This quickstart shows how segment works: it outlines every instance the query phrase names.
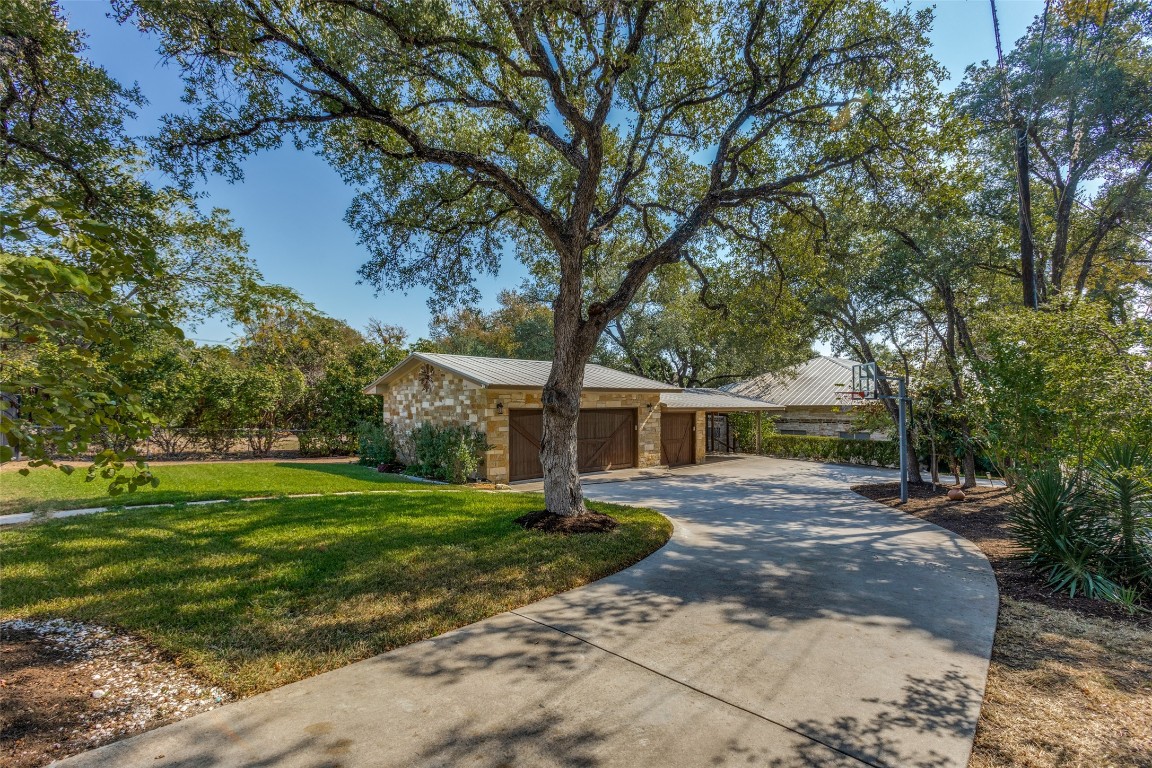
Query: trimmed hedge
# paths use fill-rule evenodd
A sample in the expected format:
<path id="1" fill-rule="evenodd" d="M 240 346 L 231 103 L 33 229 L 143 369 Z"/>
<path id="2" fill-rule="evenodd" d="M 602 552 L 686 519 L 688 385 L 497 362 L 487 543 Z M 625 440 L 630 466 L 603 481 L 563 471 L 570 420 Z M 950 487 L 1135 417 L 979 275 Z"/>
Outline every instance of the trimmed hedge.
<path id="1" fill-rule="evenodd" d="M 835 438 L 831 437 L 786 435 L 762 435 L 761 450 L 762 455 L 830 462 L 893 467 L 899 466 L 899 444 L 894 441 L 879 441 Z"/>

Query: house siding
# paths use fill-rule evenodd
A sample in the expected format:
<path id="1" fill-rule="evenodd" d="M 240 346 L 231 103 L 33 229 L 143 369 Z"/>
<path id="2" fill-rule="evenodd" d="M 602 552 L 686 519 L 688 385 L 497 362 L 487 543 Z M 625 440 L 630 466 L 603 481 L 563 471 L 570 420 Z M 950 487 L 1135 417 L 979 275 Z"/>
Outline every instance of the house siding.
<path id="1" fill-rule="evenodd" d="M 788 406 L 783 414 L 774 417 L 775 429 L 782 434 L 799 433 L 812 436 L 839 437 L 841 432 L 853 432 L 851 408 L 842 406 L 806 407 Z M 873 433 L 870 439 L 883 440 L 889 439 L 882 433 Z"/>

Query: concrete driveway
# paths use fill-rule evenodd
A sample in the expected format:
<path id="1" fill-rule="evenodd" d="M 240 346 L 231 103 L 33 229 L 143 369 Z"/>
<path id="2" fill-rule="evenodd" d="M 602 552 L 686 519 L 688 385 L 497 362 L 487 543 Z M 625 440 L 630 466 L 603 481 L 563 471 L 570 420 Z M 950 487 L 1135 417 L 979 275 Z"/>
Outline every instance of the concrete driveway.
<path id="1" fill-rule="evenodd" d="M 849 484 L 869 479 L 868 470 L 747 457 L 676 471 L 670 477 L 588 485 L 590 498 L 657 507 L 676 521 L 671 543 L 636 566 L 587 587 L 72 758 L 67 766 L 141 766 L 195 768 L 211 766 L 628 766 L 878 766 L 934 768 L 966 765 L 979 712 L 997 613 L 997 590 L 989 564 L 973 545 L 941 529 L 866 500 L 848 491 Z"/>

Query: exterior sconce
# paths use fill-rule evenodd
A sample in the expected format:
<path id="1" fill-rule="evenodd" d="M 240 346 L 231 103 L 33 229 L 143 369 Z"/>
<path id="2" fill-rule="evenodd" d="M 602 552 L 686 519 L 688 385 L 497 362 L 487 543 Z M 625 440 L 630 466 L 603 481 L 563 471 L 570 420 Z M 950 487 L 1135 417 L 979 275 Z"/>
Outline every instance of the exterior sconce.
<path id="1" fill-rule="evenodd" d="M 654 405 L 651 403 L 647 403 L 646 405 L 646 409 L 650 412 L 654 409 Z"/>
<path id="2" fill-rule="evenodd" d="M 496 411 L 497 415 L 504 415 L 504 405 L 502 401 L 498 401 L 496 404 Z"/>

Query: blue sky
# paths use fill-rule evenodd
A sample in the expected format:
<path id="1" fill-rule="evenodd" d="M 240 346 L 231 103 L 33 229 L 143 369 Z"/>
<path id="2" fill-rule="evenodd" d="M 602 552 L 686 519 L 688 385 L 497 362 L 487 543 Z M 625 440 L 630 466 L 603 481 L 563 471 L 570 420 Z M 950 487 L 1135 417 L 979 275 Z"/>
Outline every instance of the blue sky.
<path id="1" fill-rule="evenodd" d="M 413 338 L 427 334 L 430 316 L 424 291 L 392 292 L 374 296 L 371 287 L 357 284 L 356 270 L 367 257 L 343 217 L 354 193 L 323 160 L 308 152 L 288 146 L 250 158 L 244 163 L 245 181 L 233 185 L 220 178 L 210 178 L 199 187 L 206 194 L 205 207 L 218 206 L 230 210 L 237 224 L 243 228 L 251 255 L 269 281 L 293 287 L 325 313 L 362 329 L 371 317 L 405 327 Z M 120 26 L 107 17 L 109 5 L 101 0 L 65 0 L 61 3 L 72 27 L 87 33 L 88 56 L 122 83 L 137 83 L 150 103 L 142 110 L 132 129 L 141 136 L 154 132 L 161 115 L 186 109 L 180 100 L 182 85 L 176 68 L 162 64 L 154 41 L 131 26 Z M 995 58 L 995 51 L 989 3 L 984 0 L 941 0 L 910 3 L 914 10 L 935 5 L 936 19 L 932 36 L 934 55 L 949 69 L 953 84 L 959 81 L 967 64 Z M 1005 50 L 1010 48 L 1044 6 L 1042 0 L 999 0 L 998 7 Z M 515 260 L 507 260 L 498 278 L 479 281 L 484 306 L 492 305 L 500 288 L 517 286 L 525 271 Z M 236 332 L 220 321 L 208 320 L 189 335 L 197 341 L 228 342 Z"/>

